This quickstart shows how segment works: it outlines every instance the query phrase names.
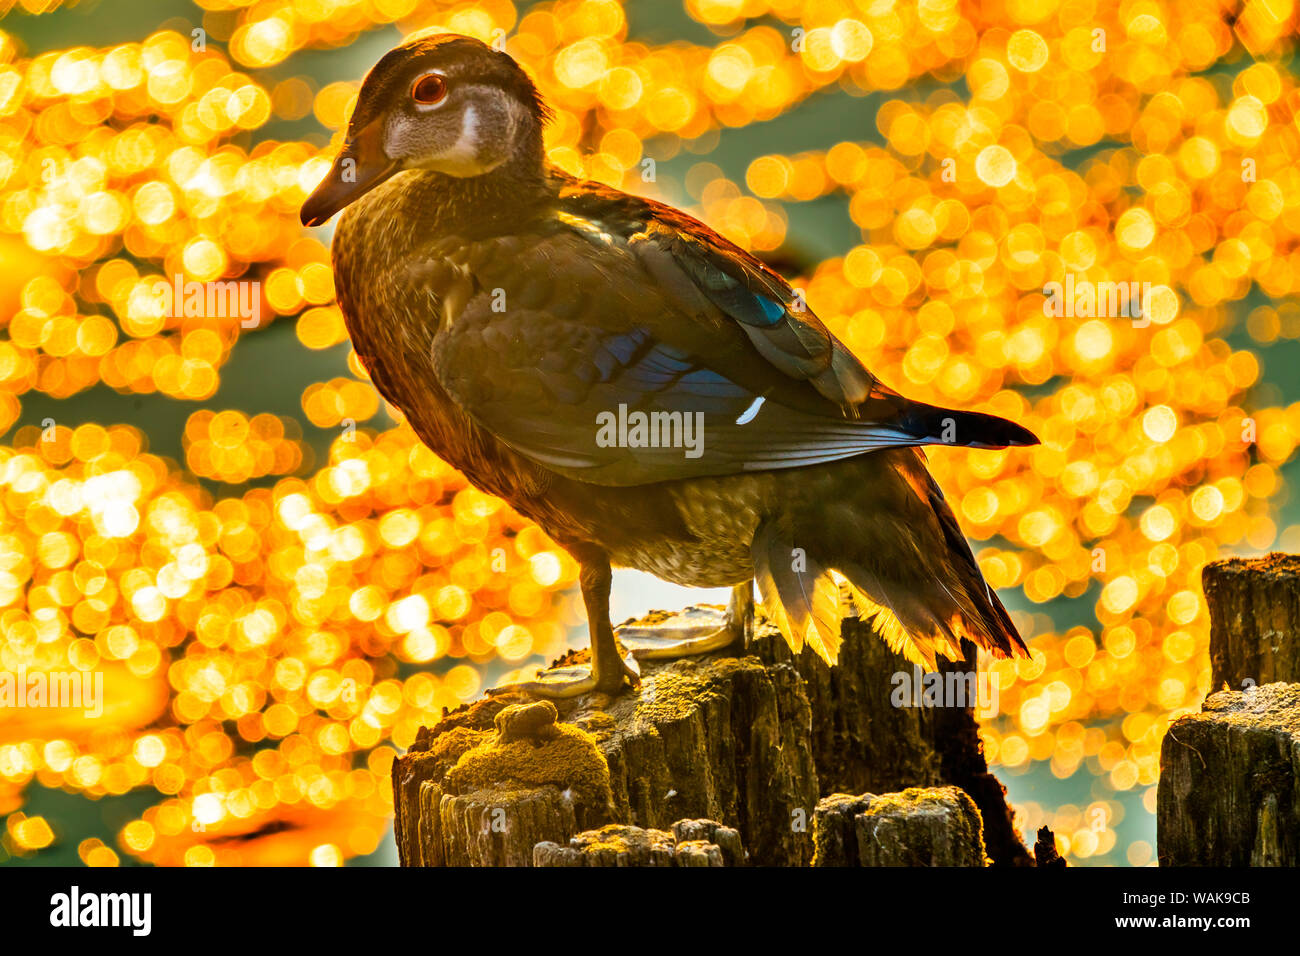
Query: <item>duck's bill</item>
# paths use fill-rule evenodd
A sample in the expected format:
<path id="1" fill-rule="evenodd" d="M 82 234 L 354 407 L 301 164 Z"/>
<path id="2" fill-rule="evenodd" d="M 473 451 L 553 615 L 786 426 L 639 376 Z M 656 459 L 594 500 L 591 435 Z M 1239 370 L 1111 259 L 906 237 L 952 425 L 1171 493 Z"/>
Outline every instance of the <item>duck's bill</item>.
<path id="1" fill-rule="evenodd" d="M 300 214 L 302 223 L 307 226 L 319 226 L 337 213 L 398 171 L 399 165 L 385 156 L 379 144 L 380 124 L 376 122 L 369 125 L 349 139 L 322 181 L 304 203 Z"/>

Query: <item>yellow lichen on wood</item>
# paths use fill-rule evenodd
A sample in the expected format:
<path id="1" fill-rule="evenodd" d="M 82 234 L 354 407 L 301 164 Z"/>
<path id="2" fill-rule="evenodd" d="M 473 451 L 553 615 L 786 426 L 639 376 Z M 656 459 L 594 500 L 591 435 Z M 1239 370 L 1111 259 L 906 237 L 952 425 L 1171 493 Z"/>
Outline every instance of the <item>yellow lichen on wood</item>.
<path id="1" fill-rule="evenodd" d="M 607 806 L 612 802 L 608 764 L 592 736 L 573 725 L 556 723 L 556 710 L 549 701 L 515 706 L 504 708 L 496 717 L 497 734 L 480 734 L 483 739 L 471 749 L 464 752 L 447 773 L 445 784 L 448 792 L 463 793 L 501 785 L 536 787 L 552 784 L 562 789 L 573 789 L 589 804 Z"/>
<path id="2" fill-rule="evenodd" d="M 433 739 L 427 752 L 432 759 L 454 764 L 465 753 L 479 745 L 486 739 L 492 737 L 489 731 L 478 731 L 464 727 L 454 727 L 447 732 Z"/>
<path id="3" fill-rule="evenodd" d="M 477 730 L 467 727 L 454 727 L 428 741 L 428 750 L 413 750 L 408 753 L 409 767 L 423 778 L 440 779 L 447 769 L 455 765 L 464 754 L 479 746 L 485 741 L 494 738 L 491 731 Z"/>

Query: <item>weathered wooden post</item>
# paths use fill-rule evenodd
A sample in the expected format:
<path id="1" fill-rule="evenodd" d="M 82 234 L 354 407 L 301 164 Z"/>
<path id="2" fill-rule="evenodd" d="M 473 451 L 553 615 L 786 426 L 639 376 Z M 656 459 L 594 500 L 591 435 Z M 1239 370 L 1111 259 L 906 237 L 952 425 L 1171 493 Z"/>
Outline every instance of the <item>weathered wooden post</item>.
<path id="1" fill-rule="evenodd" d="M 895 707 L 892 677 L 912 666 L 890 651 L 866 623 L 846 619 L 840 664 L 829 669 L 809 652 L 793 657 L 775 629 L 759 619 L 747 657 L 716 656 L 643 664 L 642 687 L 613 699 L 595 694 L 569 701 L 537 703 L 515 691 L 497 692 L 449 714 L 394 763 L 395 832 L 403 865 L 713 865 L 736 862 L 739 844 L 756 865 L 808 865 L 812 860 L 819 798 L 838 792 L 887 794 L 910 787 L 959 786 L 969 795 L 960 806 L 982 820 L 988 855 L 999 864 L 1033 864 L 1012 825 L 1003 791 L 984 763 L 971 700 L 963 706 Z M 926 814 L 924 825 L 895 831 L 943 844 L 934 827 L 959 827 L 953 846 L 971 847 L 969 814 L 934 815 L 934 801 L 913 800 L 894 809 Z M 716 822 L 707 834 L 668 831 L 692 818 Z M 976 866 L 974 850 L 941 855 L 944 862 Z M 869 852 L 843 865 L 875 860 Z M 917 850 L 915 859 L 934 857 L 930 850 Z"/>
<path id="2" fill-rule="evenodd" d="M 912 788 L 895 794 L 852 796 L 835 794 L 820 801 L 816 813 L 814 866 L 939 866 L 982 867 L 987 865 L 980 813 L 969 796 L 958 787 Z"/>
<path id="3" fill-rule="evenodd" d="M 1203 584 L 1210 613 L 1211 629 L 1210 651 L 1214 689 L 1244 690 L 1251 686 L 1277 682 L 1300 683 L 1300 555 L 1274 553 L 1262 558 L 1244 559 L 1237 558 L 1211 563 L 1203 571 Z"/>
<path id="4" fill-rule="evenodd" d="M 595 694 L 569 701 L 535 702 L 516 692 L 496 693 L 452 713 L 394 763 L 396 835 L 403 865 L 484 864 L 530 865 L 535 845 L 544 841 L 563 847 L 580 832 L 615 822 L 665 832 L 683 818 L 709 818 L 739 829 L 753 860 L 770 865 L 804 865 L 812 858 L 811 819 L 818 794 L 807 730 L 812 720 L 798 674 L 788 665 L 769 667 L 754 658 L 707 657 L 643 666 L 642 687 L 613 699 Z M 527 717 L 528 740 L 506 740 L 502 730 Z"/>
<path id="5" fill-rule="evenodd" d="M 900 675 L 915 680 L 916 668 L 901 655 L 892 652 L 868 622 L 847 618 L 843 624 L 845 640 L 836 667 L 829 667 L 808 648 L 795 657 L 773 626 L 760 627 L 752 648 L 764 661 L 791 661 L 804 679 L 804 688 L 816 719 L 809 731 L 822 794 L 883 794 L 915 787 L 959 786 L 971 797 L 982 816 L 986 849 L 995 865 L 1031 866 L 1036 864 L 1017 832 L 1004 788 L 987 767 L 975 712 L 977 659 L 975 647 L 965 643 L 966 659 L 958 662 L 941 661 L 939 669 L 946 682 L 964 677 L 965 705 L 896 707 L 895 684 Z"/>
<path id="6" fill-rule="evenodd" d="M 1206 698 L 1200 713 L 1183 717 L 1171 724 L 1163 742 L 1157 804 L 1158 854 L 1161 865 L 1300 866 L 1300 556 L 1273 554 L 1259 559 L 1233 559 L 1208 565 L 1202 574 L 1211 620 L 1211 657 L 1215 688 L 1224 688 Z"/>

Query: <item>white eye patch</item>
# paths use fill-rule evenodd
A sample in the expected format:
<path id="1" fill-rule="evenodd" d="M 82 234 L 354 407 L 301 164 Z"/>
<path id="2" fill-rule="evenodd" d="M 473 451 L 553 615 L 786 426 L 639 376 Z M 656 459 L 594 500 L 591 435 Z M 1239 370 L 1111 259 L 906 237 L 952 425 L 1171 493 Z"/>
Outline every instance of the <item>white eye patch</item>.
<path id="1" fill-rule="evenodd" d="M 464 164 L 469 165 L 475 163 L 478 152 L 478 121 L 476 109 L 473 105 L 468 105 L 463 111 L 461 130 L 458 139 L 452 146 L 437 157 L 441 161 L 459 165 Z"/>

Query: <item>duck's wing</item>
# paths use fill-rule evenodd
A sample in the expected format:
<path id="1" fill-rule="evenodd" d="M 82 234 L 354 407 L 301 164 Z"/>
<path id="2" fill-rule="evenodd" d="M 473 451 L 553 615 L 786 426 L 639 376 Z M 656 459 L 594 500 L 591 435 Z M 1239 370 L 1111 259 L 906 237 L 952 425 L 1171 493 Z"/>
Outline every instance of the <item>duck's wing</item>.
<path id="1" fill-rule="evenodd" d="M 565 475 L 597 484 L 632 485 L 680 478 L 799 467 L 850 457 L 883 447 L 939 442 L 998 447 L 1035 441 L 1026 430 L 993 416 L 949 411 L 906 400 L 876 380 L 800 301 L 780 277 L 702 224 L 666 206 L 589 187 L 517 235 L 447 243 L 414 264 L 441 313 L 432 351 L 434 371 L 444 390 L 477 422 L 526 457 Z"/>

